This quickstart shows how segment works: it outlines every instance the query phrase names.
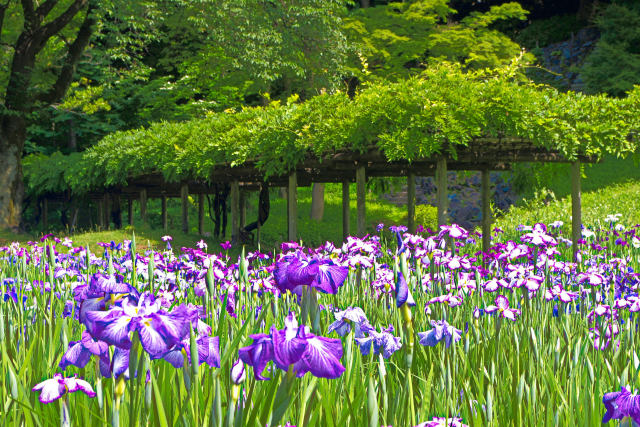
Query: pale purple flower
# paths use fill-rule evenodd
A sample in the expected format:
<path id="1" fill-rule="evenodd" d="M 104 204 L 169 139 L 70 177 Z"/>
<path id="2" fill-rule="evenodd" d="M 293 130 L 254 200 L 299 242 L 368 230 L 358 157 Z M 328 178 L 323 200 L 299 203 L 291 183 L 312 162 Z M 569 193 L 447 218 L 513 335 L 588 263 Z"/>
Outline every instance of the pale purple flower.
<path id="1" fill-rule="evenodd" d="M 498 312 L 501 317 L 514 321 L 521 314 L 520 310 L 516 309 L 509 308 L 509 302 L 507 298 L 502 295 L 498 295 L 495 299 L 494 304 L 496 305 L 491 305 L 485 309 L 485 313 L 491 313 Z"/>
<path id="2" fill-rule="evenodd" d="M 46 404 L 52 402 L 60 398 L 68 392 L 70 393 L 78 391 L 81 391 L 90 397 L 95 397 L 96 395 L 91 385 L 87 382 L 74 376 L 65 378 L 61 373 L 56 373 L 52 379 L 48 379 L 38 384 L 32 388 L 32 391 L 40 391 L 39 401 Z"/>
<path id="3" fill-rule="evenodd" d="M 444 320 L 437 321 L 433 320 L 430 322 L 434 329 L 424 332 L 419 332 L 419 344 L 433 347 L 439 343 L 439 342 L 444 340 L 446 347 L 449 347 L 453 342 L 454 344 L 460 340 L 462 331 L 450 325 Z"/>

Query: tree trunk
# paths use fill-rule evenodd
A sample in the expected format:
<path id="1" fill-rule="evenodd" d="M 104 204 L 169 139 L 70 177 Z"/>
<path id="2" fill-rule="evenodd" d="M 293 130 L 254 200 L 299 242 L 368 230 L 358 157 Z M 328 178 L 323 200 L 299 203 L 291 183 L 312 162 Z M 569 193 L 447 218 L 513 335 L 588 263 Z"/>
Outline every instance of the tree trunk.
<path id="1" fill-rule="evenodd" d="M 0 229 L 10 229 L 17 232 L 21 226 L 21 221 L 22 203 L 24 194 L 21 157 L 26 136 L 26 125 L 24 119 L 20 116 L 5 116 L 0 119 L 0 184 Z"/>
<path id="2" fill-rule="evenodd" d="M 324 193 L 325 185 L 322 183 L 313 183 L 312 194 L 311 211 L 310 215 L 311 219 L 321 221 L 323 217 L 324 209 Z"/>
<path id="3" fill-rule="evenodd" d="M 366 8 L 370 7 L 371 2 L 369 1 L 371 0 L 359 0 L 361 8 Z"/>
<path id="4" fill-rule="evenodd" d="M 75 124 L 73 119 L 69 119 L 68 123 L 69 125 L 69 137 L 67 146 L 70 150 L 75 151 L 77 150 L 77 138 L 74 125 Z"/>

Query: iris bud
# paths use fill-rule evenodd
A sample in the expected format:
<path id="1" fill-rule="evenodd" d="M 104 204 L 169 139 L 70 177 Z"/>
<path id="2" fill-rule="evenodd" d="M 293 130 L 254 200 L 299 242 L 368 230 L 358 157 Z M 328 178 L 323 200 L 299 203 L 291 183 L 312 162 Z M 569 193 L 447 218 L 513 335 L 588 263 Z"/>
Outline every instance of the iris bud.
<path id="1" fill-rule="evenodd" d="M 231 378 L 234 384 L 239 385 L 245 381 L 246 377 L 246 371 L 244 365 L 242 361 L 238 359 L 233 365 L 231 369 Z"/>

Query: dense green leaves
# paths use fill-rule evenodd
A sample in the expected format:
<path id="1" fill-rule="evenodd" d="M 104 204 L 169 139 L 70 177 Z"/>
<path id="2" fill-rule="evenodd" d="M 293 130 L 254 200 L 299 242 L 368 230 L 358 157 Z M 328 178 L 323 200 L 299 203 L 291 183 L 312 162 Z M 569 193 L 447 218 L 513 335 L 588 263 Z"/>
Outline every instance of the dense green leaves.
<path id="1" fill-rule="evenodd" d="M 275 101 L 267 106 L 212 114 L 206 118 L 180 123 L 157 122 L 148 128 L 111 134 L 83 154 L 66 160 L 68 167 L 60 166 L 53 174 L 73 168 L 74 172 L 59 175 L 42 188 L 39 169 L 48 159 L 41 155 L 27 158 L 25 172 L 31 191 L 70 187 L 75 192 L 84 192 L 92 188 L 122 184 L 130 177 L 148 173 L 162 173 L 168 181 L 192 178 L 206 180 L 219 164 L 238 166 L 252 160 L 267 177 L 285 174 L 308 156 L 320 158 L 338 150 L 363 152 L 375 143 L 389 160 L 427 158 L 436 153 L 444 153 L 455 157 L 456 147 L 472 144 L 477 137 L 517 137 L 530 139 L 533 144 L 557 150 L 570 160 L 580 153 L 598 156 L 605 154 L 625 155 L 634 151 L 638 142 L 640 90 L 636 89 L 623 99 L 561 92 L 519 80 L 518 64 L 517 60 L 511 65 L 502 69 L 465 72 L 460 65 L 444 64 L 427 70 L 418 76 L 392 84 L 367 86 L 352 101 L 343 93 L 323 94 L 302 103 L 293 98 L 285 105 Z M 57 154 L 55 164 L 64 164 L 64 156 Z"/>

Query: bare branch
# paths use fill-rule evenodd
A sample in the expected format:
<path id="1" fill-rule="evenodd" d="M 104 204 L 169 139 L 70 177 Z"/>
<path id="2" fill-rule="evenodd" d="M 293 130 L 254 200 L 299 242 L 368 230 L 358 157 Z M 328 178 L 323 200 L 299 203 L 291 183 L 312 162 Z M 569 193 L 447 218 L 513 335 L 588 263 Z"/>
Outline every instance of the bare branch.
<path id="1" fill-rule="evenodd" d="M 41 27 L 44 44 L 51 37 L 63 29 L 76 15 L 76 14 L 88 4 L 88 0 L 75 0 L 64 12 L 52 21 Z"/>
<path id="2" fill-rule="evenodd" d="M 39 6 L 36 10 L 35 13 L 41 23 L 44 19 L 58 2 L 58 0 L 47 0 Z"/>
<path id="3" fill-rule="evenodd" d="M 69 46 L 67 54 L 62 68 L 55 83 L 50 90 L 36 100 L 50 104 L 56 102 L 63 98 L 73 80 L 73 76 L 75 72 L 77 64 L 81 56 L 89 42 L 93 32 L 94 19 L 91 6 L 90 6 L 87 11 L 83 22 L 78 32 L 74 41 Z"/>
<path id="4" fill-rule="evenodd" d="M 34 12 L 34 5 L 32 0 L 21 0 L 21 4 L 22 6 L 25 23 L 24 25 L 25 29 L 34 30 L 37 25 Z"/>

